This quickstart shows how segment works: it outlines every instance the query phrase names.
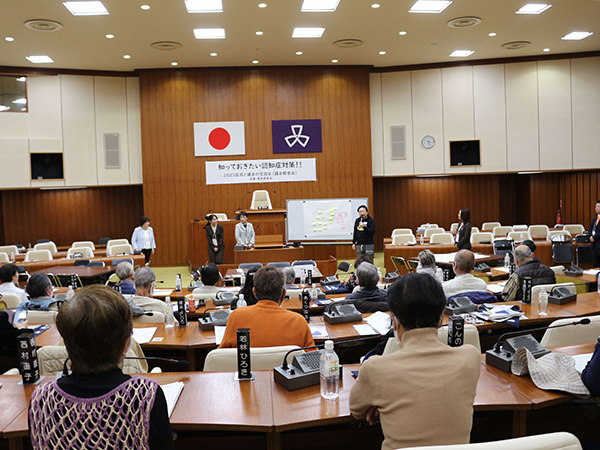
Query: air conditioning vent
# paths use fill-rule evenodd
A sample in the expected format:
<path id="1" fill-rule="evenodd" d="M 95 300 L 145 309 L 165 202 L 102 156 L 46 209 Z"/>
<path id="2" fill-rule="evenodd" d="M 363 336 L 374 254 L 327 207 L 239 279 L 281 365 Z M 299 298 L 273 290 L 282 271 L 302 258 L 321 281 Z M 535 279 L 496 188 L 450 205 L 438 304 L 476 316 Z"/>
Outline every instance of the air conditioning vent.
<path id="1" fill-rule="evenodd" d="M 390 125 L 391 149 L 391 160 L 406 160 L 406 146 L 405 125 Z"/>
<path id="2" fill-rule="evenodd" d="M 105 167 L 107 169 L 121 169 L 120 162 L 119 135 L 118 133 L 117 133 L 103 133 L 104 141 Z"/>
<path id="3" fill-rule="evenodd" d="M 159 50 L 174 50 L 182 47 L 182 44 L 177 42 L 171 41 L 160 41 L 150 44 L 151 48 Z"/>
<path id="4" fill-rule="evenodd" d="M 482 19 L 478 17 L 461 17 L 455 18 L 447 22 L 447 26 L 453 28 L 457 28 L 459 29 L 472 27 L 478 25 L 482 23 Z"/>
<path id="5" fill-rule="evenodd" d="M 527 41 L 515 41 L 511 42 L 505 43 L 501 45 L 502 48 L 508 50 L 517 50 L 525 48 L 531 46 L 531 42 Z"/>
<path id="6" fill-rule="evenodd" d="M 63 29 L 63 25 L 60 23 L 55 21 L 43 19 L 33 19 L 25 22 L 24 25 L 25 27 L 35 31 L 50 32 L 58 31 Z"/>
<path id="7" fill-rule="evenodd" d="M 364 43 L 364 42 L 358 39 L 342 39 L 334 42 L 333 43 L 334 46 L 342 48 L 352 48 L 360 46 Z"/>

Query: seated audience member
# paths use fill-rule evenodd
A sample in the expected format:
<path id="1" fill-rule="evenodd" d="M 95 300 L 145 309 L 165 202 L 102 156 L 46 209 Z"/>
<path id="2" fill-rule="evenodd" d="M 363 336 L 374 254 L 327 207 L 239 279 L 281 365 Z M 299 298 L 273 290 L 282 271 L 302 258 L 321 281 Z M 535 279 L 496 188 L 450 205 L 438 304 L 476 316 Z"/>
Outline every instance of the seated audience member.
<path id="1" fill-rule="evenodd" d="M 137 269 L 134 275 L 135 294 L 128 299 L 128 303 L 132 306 L 132 311 L 135 317 L 141 315 L 146 311 L 164 312 L 164 307 L 165 303 L 163 301 L 153 298 L 155 283 L 155 274 L 150 267 L 145 266 Z M 135 307 L 143 309 L 141 311 L 137 311 Z"/>
<path id="2" fill-rule="evenodd" d="M 524 277 L 532 277 L 532 286 L 543 284 L 556 284 L 556 278 L 554 272 L 548 267 L 544 265 L 534 257 L 530 248 L 526 245 L 519 245 L 515 250 L 513 254 L 517 268 L 506 283 L 502 293 L 502 297 L 504 301 L 522 300 L 523 296 L 522 287 Z"/>
<path id="3" fill-rule="evenodd" d="M 456 275 L 454 279 L 443 282 L 442 285 L 443 290 L 446 297 L 451 297 L 460 293 L 476 291 L 486 291 L 487 287 L 486 283 L 483 279 L 475 277 L 471 273 L 474 267 L 474 263 L 475 259 L 472 251 L 463 249 L 458 251 L 455 256 L 453 264 L 454 273 Z"/>
<path id="4" fill-rule="evenodd" d="M 525 246 L 529 247 L 532 253 L 533 259 L 539 262 L 542 262 L 535 256 L 535 252 L 537 248 L 536 244 L 531 240 L 524 240 L 522 243 L 522 245 L 527 245 Z"/>
<path id="5" fill-rule="evenodd" d="M 368 262 L 363 262 L 358 267 L 356 272 L 360 289 L 350 294 L 345 299 L 355 301 L 353 303 L 360 312 L 365 313 L 380 311 L 388 311 L 387 300 L 387 292 L 382 290 L 377 287 L 379 276 L 376 267 L 372 264 Z"/>
<path id="6" fill-rule="evenodd" d="M 359 376 L 350 393 L 350 411 L 356 419 L 366 418 L 372 425 L 379 417 L 384 438 L 381 450 L 387 450 L 419 446 L 430 446 L 448 444 L 465 444 L 469 442 L 473 416 L 473 406 L 480 370 L 480 355 L 476 348 L 470 345 L 451 347 L 438 341 L 438 328 L 441 324 L 446 299 L 439 283 L 429 275 L 417 273 L 409 273 L 392 284 L 388 291 L 388 302 L 392 315 L 395 337 L 401 348 L 397 351 L 384 356 L 372 356 L 361 367 Z M 448 386 L 454 386 L 452 393 L 448 393 Z"/>
<path id="7" fill-rule="evenodd" d="M 254 267 L 247 271 L 244 284 L 238 293 L 236 295 L 238 296 L 231 302 L 231 309 L 235 309 L 240 295 L 244 295 L 244 299 L 246 302 L 247 306 L 255 305 L 258 301 L 254 293 L 254 277 L 258 268 Z"/>
<path id="8" fill-rule="evenodd" d="M 123 261 L 117 265 L 115 272 L 120 280 L 119 285 L 121 294 L 126 295 L 130 295 L 135 294 L 136 290 L 134 284 L 134 274 L 133 265 L 127 261 Z"/>
<path id="9" fill-rule="evenodd" d="M 586 366 L 582 373 L 582 380 L 585 385 L 589 390 L 592 397 L 596 397 L 600 396 L 600 337 L 599 337 L 593 352 L 592 357 Z"/>
<path id="10" fill-rule="evenodd" d="M 443 270 L 435 265 L 435 255 L 428 249 L 427 249 L 420 252 L 418 256 L 419 264 L 416 270 L 419 273 L 427 273 L 432 276 L 441 283 L 443 282 Z"/>
<path id="11" fill-rule="evenodd" d="M 193 294 L 195 299 L 206 299 L 210 300 L 214 299 L 216 294 L 221 289 L 215 286 L 221 278 L 218 266 L 214 263 L 209 263 L 200 268 L 200 276 L 203 286 L 194 289 Z"/>
<path id="12" fill-rule="evenodd" d="M 13 324 L 14 315 L 11 310 L 10 312 L 0 311 L 0 350 L 6 349 L 15 350 L 17 347 L 17 338 L 21 332 L 20 329 L 27 328 L 28 324 L 26 321 L 21 323 L 17 323 Z M 0 301 L 2 301 L 2 294 L 0 294 Z"/>
<path id="13" fill-rule="evenodd" d="M 15 264 L 6 264 L 0 267 L 0 294 L 15 294 L 19 297 L 22 302 L 27 300 L 27 296 L 24 290 L 17 286 L 19 275 L 17 267 Z"/>
<path id="14" fill-rule="evenodd" d="M 258 300 L 257 304 L 243 308 L 237 308 L 229 317 L 227 325 L 222 342 L 219 348 L 230 348 L 237 347 L 237 328 L 250 328 L 250 347 L 265 347 L 291 345 L 297 345 L 301 347 L 313 346 L 314 344 L 310 329 L 306 321 L 300 314 L 281 308 L 281 302 L 285 295 L 285 277 L 280 269 L 271 266 L 267 266 L 259 269 L 254 276 L 254 293 Z"/>
<path id="15" fill-rule="evenodd" d="M 285 289 L 298 289 L 299 287 L 298 285 L 294 284 L 294 283 L 296 276 L 294 269 L 291 267 L 286 267 L 282 269 L 282 270 L 285 276 Z"/>
<path id="16" fill-rule="evenodd" d="M 51 310 L 58 311 L 57 300 L 52 297 L 53 287 L 51 282 L 47 275 L 42 273 L 34 273 L 27 282 L 26 292 L 29 296 L 30 300 L 21 303 L 17 308 L 17 310 L 39 310 L 46 311 Z"/>
<path id="17" fill-rule="evenodd" d="M 29 411 L 30 437 L 33 449 L 78 449 L 97 448 L 174 449 L 164 393 L 156 381 L 139 376 L 124 375 L 119 366 L 129 346 L 132 329 L 131 310 L 119 292 L 102 285 L 91 285 L 78 290 L 73 298 L 62 306 L 57 316 L 56 325 L 64 341 L 71 365 L 72 374 L 45 383 L 36 388 L 32 396 Z"/>

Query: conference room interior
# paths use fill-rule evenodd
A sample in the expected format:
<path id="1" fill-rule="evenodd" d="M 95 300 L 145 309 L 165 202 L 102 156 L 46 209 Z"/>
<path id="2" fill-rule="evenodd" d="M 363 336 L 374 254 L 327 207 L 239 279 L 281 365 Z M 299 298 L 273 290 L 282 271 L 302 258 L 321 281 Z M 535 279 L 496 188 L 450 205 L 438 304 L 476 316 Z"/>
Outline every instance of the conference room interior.
<path id="1" fill-rule="evenodd" d="M 110 63 L 102 46 L 98 65 L 89 60 L 41 67 L 27 62 L 7 41 L 1 42 L 0 75 L 27 79 L 27 112 L 0 112 L 0 245 L 32 246 L 40 239 L 50 239 L 62 248 L 76 241 L 97 241 L 104 237 L 129 239 L 141 216 L 150 217 L 157 247 L 150 264 L 163 288 L 175 288 L 175 273 L 182 273 L 184 287 L 191 282 L 190 272 L 207 262 L 205 235 L 194 241 L 194 227 L 203 226 L 206 213 L 225 213 L 232 222 L 239 210 L 249 210 L 253 190 L 267 189 L 275 210 L 286 210 L 286 200 L 368 198 L 369 212 L 376 222 L 375 262 L 385 276 L 384 241 L 395 228 L 416 228 L 430 222 L 449 230 L 461 208 L 470 209 L 474 227 L 492 221 L 507 225 L 556 225 L 559 210 L 562 223 L 589 226 L 600 191 L 600 82 L 600 32 L 581 42 L 587 47 L 555 45 L 562 50 L 543 52 L 546 36 L 538 29 L 530 30 L 534 48 L 508 53 L 498 45 L 460 61 L 433 53 L 436 46 L 419 30 L 420 54 L 401 57 L 406 44 L 396 41 L 401 27 L 396 26 L 385 56 L 376 52 L 386 41 L 366 42 L 369 53 L 331 63 L 330 49 L 321 49 L 327 60 L 317 58 L 306 64 L 272 53 L 256 65 L 238 56 L 223 63 L 207 55 L 195 60 L 188 41 L 176 56 L 154 56 L 125 66 L 121 54 L 130 51 L 118 41 L 118 63 Z M 247 387 L 231 422 L 239 421 L 236 427 L 202 414 L 203 424 L 189 424 L 177 410 L 177 448 L 243 444 L 249 448 L 380 448 L 381 428 L 358 425 L 348 415 L 347 394 L 334 406 L 296 394 L 277 404 L 272 377 L 259 373 L 250 393 Z M 568 429 L 584 442 L 596 442 L 592 409 L 569 398 L 514 381 L 509 389 L 482 365 L 488 394 L 475 409 L 471 442 L 482 442 Z M 316 157 L 316 181 L 206 185 L 206 161 L 259 160 Z M 244 121 L 245 155 L 232 157 L 198 157 L 194 155 L 194 122 Z M 273 155 L 272 120 L 321 119 L 323 149 L 321 153 Z M 62 179 L 36 180 L 31 177 L 31 154 L 62 153 L 64 174 Z M 457 140 L 478 140 L 482 163 L 476 166 L 451 167 L 448 143 Z M 339 245 L 305 246 L 306 259 L 352 261 L 355 255 L 349 242 Z M 104 167 L 103 133 L 120 134 L 121 167 L 112 169 Z M 466 14 L 475 3 L 454 1 L 461 14 L 448 8 L 435 28 L 442 46 L 448 20 Z M 405 125 L 405 157 L 393 159 L 390 126 Z M 339 343 L 344 364 L 356 364 L 366 349 Z M 463 42 L 473 45 L 494 29 L 480 24 Z M 280 234 L 286 241 L 285 222 L 257 229 L 257 234 Z M 576 4 L 592 18 L 600 16 L 600 1 Z M 200 372 L 206 349 L 175 353 L 183 359 L 191 353 Z M 262 395 L 271 400 L 270 420 L 253 397 Z M 238 384 L 213 376 L 207 386 L 237 388 Z M 501 395 L 519 387 L 525 395 L 508 404 Z M 24 438 L 20 429 L 14 437 L 0 439 L 0 449 Z M 507 19 L 504 42 L 520 38 Z M 244 414 L 267 421 L 267 425 L 242 424 Z M 495 10 L 487 4 L 479 13 L 486 23 Z M 203 380 L 190 375 L 194 389 L 201 397 Z M 361 37 L 365 39 L 378 21 L 370 17 Z M 312 412 L 285 411 L 296 401 Z M 151 348 L 148 354 L 171 357 L 170 350 Z M 432 135 L 436 142 L 432 148 L 424 148 L 422 138 Z M 182 369 L 163 366 L 165 380 L 177 379 L 168 372 Z M 52 40 L 47 52 L 65 50 Z M 503 331 L 493 330 L 487 340 L 492 343 Z M 336 38 L 346 38 L 352 33 L 337 29 Z M 279 423 L 272 416 L 278 412 L 286 419 Z M 19 19 L 32 19 L 19 8 Z M 233 255 L 223 266 L 235 267 Z M 381 13 L 392 4 L 381 2 Z M 348 370 L 344 383 L 353 383 Z M 318 409 L 319 420 L 309 416 Z M 131 13 L 138 26 L 143 21 Z M 258 28 L 255 18 L 248 27 Z"/>

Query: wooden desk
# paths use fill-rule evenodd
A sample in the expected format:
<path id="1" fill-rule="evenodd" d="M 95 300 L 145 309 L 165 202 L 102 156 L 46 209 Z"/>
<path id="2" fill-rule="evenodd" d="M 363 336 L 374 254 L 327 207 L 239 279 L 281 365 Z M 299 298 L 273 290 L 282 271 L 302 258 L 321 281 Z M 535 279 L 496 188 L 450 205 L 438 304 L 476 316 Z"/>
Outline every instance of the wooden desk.
<path id="1" fill-rule="evenodd" d="M 318 266 L 315 266 L 313 270 L 312 276 L 314 284 L 315 283 L 319 283 L 322 278 L 323 278 L 323 274 L 319 268 Z M 225 278 L 231 278 L 235 276 L 239 276 L 241 273 L 237 271 L 240 269 L 228 269 L 226 273 Z M 298 277 L 294 280 L 300 282 L 300 280 Z M 242 269 L 246 273 L 247 273 L 248 269 Z M 255 252 L 253 251 L 247 251 L 250 252 Z M 257 261 L 252 261 L 255 262 L 259 262 Z"/>
<path id="2" fill-rule="evenodd" d="M 294 248 L 295 247 L 284 248 L 280 246 L 279 248 L 256 248 L 249 250 L 234 250 L 234 263 L 238 265 L 242 263 L 248 263 L 259 262 L 265 265 L 270 262 L 291 262 L 304 259 L 304 247 Z"/>
<path id="3" fill-rule="evenodd" d="M 17 264 L 24 266 L 27 271 L 31 273 L 51 267 L 58 266 L 74 266 L 76 259 L 68 259 L 55 259 L 48 261 L 24 262 Z M 133 259 L 134 265 L 143 266 L 145 262 L 145 258 L 143 254 L 139 255 L 131 255 L 107 257 L 99 257 L 91 258 L 90 261 L 100 261 L 104 262 L 106 266 L 110 266 L 114 259 L 127 258 Z M 6 264 L 0 262 L 0 266 Z"/>
<path id="4" fill-rule="evenodd" d="M 285 237 L 285 231 L 286 209 L 278 209 L 256 210 L 247 209 L 245 210 L 248 215 L 248 222 L 252 223 L 257 235 L 274 234 L 279 234 Z M 236 218 L 241 210 L 235 210 Z"/>
<path id="5" fill-rule="evenodd" d="M 50 267 L 35 271 L 34 273 L 41 273 L 57 275 L 62 274 L 72 275 L 73 274 L 78 275 L 81 279 L 90 278 L 105 277 L 115 272 L 115 267 L 109 266 L 102 267 L 98 266 L 91 267 L 85 266 L 52 266 Z"/>

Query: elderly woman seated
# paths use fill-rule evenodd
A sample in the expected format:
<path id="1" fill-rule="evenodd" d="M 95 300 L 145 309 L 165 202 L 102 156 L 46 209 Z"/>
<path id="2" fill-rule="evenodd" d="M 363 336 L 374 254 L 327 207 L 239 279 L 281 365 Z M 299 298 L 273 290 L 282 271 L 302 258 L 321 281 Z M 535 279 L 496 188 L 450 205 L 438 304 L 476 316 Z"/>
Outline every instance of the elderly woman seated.
<path id="1" fill-rule="evenodd" d="M 354 300 L 353 303 L 360 312 L 365 313 L 379 311 L 388 311 L 387 300 L 387 293 L 377 287 L 379 276 L 377 269 L 374 265 L 368 262 L 362 262 L 356 270 L 357 279 L 361 289 L 346 296 L 346 300 Z"/>
<path id="2" fill-rule="evenodd" d="M 53 311 L 57 311 L 58 309 L 56 299 L 52 297 L 53 287 L 51 282 L 47 275 L 42 273 L 35 273 L 29 278 L 26 288 L 26 293 L 29 295 L 30 299 L 23 302 L 17 307 L 17 310 L 30 310 Z"/>
<path id="3" fill-rule="evenodd" d="M 418 256 L 419 264 L 416 271 L 419 273 L 426 273 L 432 276 L 441 284 L 444 280 L 443 270 L 435 265 L 435 255 L 429 250 L 427 249 L 420 252 Z"/>
<path id="4" fill-rule="evenodd" d="M 118 292 L 102 285 L 91 285 L 78 290 L 74 297 L 63 305 L 58 314 L 56 325 L 64 340 L 71 363 L 72 373 L 49 381 L 37 387 L 32 396 L 29 411 L 29 426 L 32 449 L 87 449 L 91 444 L 95 448 L 134 449 L 174 449 L 164 393 L 156 381 L 137 376 L 124 375 L 119 366 L 129 345 L 132 332 L 131 311 L 128 304 Z"/>

